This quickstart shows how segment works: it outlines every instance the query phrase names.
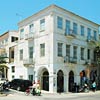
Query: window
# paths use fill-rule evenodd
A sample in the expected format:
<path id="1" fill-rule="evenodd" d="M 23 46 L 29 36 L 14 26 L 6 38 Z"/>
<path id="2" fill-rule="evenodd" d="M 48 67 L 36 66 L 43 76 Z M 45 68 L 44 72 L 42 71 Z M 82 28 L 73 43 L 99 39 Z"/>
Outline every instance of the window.
<path id="1" fill-rule="evenodd" d="M 81 26 L 81 36 L 84 36 L 84 26 Z"/>
<path id="2" fill-rule="evenodd" d="M 77 34 L 77 24 L 75 23 L 73 23 L 73 30 L 74 34 Z"/>
<path id="3" fill-rule="evenodd" d="M 34 30 L 34 24 L 30 24 L 29 27 L 29 33 L 33 32 Z"/>
<path id="4" fill-rule="evenodd" d="M 16 76 L 12 75 L 12 79 L 16 78 L 14 77 Z"/>
<path id="5" fill-rule="evenodd" d="M 66 25 L 65 34 L 70 34 L 70 21 L 66 20 Z"/>
<path id="6" fill-rule="evenodd" d="M 11 53 L 11 58 L 14 59 L 14 50 L 12 50 Z"/>
<path id="7" fill-rule="evenodd" d="M 11 40 L 11 42 L 14 42 L 18 40 L 18 37 L 13 37 L 12 35 Z"/>
<path id="8" fill-rule="evenodd" d="M 16 72 L 15 71 L 15 66 L 12 66 L 12 73 Z"/>
<path id="9" fill-rule="evenodd" d="M 8 42 L 8 38 L 5 39 L 5 44 L 9 43 Z"/>
<path id="10" fill-rule="evenodd" d="M 70 45 L 66 45 L 66 56 L 70 57 Z"/>
<path id="11" fill-rule="evenodd" d="M 58 43 L 58 56 L 61 56 L 62 58 L 62 49 L 63 43 Z"/>
<path id="12" fill-rule="evenodd" d="M 29 47 L 29 58 L 33 58 L 33 47 Z"/>
<path id="13" fill-rule="evenodd" d="M 24 29 L 21 29 L 20 32 L 20 39 L 21 41 L 24 37 Z"/>
<path id="14" fill-rule="evenodd" d="M 29 75 L 29 80 L 33 81 L 33 75 Z"/>
<path id="15" fill-rule="evenodd" d="M 46 30 L 45 29 L 45 19 L 41 19 L 43 20 L 40 20 L 40 31 Z"/>
<path id="16" fill-rule="evenodd" d="M 89 61 L 90 57 L 90 49 L 88 49 L 87 52 L 87 58 Z"/>
<path id="17" fill-rule="evenodd" d="M 20 52 L 20 60 L 23 60 L 23 49 L 21 49 Z"/>
<path id="18" fill-rule="evenodd" d="M 94 31 L 94 39 L 97 40 L 97 33 L 98 32 Z"/>
<path id="19" fill-rule="evenodd" d="M 81 60 L 84 60 L 84 48 L 81 48 Z"/>
<path id="20" fill-rule="evenodd" d="M 41 44 L 40 45 L 40 54 L 41 58 L 43 56 L 45 56 L 45 43 Z"/>
<path id="21" fill-rule="evenodd" d="M 87 30 L 87 39 L 90 40 L 91 38 L 91 29 L 89 27 Z"/>
<path id="22" fill-rule="evenodd" d="M 57 28 L 58 28 L 62 29 L 63 27 L 63 19 L 61 17 L 57 17 Z"/>
<path id="23" fill-rule="evenodd" d="M 73 48 L 73 58 L 77 58 L 77 47 L 75 45 Z"/>

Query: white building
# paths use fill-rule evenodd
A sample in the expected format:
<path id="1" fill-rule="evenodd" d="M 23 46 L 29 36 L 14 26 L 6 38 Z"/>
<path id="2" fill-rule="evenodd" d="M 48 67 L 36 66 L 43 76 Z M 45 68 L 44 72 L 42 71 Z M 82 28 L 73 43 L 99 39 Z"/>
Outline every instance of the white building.
<path id="1" fill-rule="evenodd" d="M 14 49 L 17 43 L 18 39 L 18 31 L 12 30 L 14 31 L 8 31 L 4 33 L 1 35 L 0 36 L 0 57 L 9 57 L 5 59 L 7 63 L 3 64 L 0 63 L 0 71 L 2 72 L 0 76 L 2 78 L 8 78 L 13 79 L 9 77 L 13 75 L 12 74 L 11 72 L 13 72 L 9 69 L 11 69 L 11 66 L 15 66 L 14 63 L 14 55 L 13 57 L 14 53 Z M 1 66 L 2 64 L 2 68 Z"/>
<path id="2" fill-rule="evenodd" d="M 95 74 L 90 74 L 90 72 L 93 73 L 97 71 L 97 68 L 94 63 L 94 49 L 99 40 L 98 35 L 99 35 L 98 28 L 99 30 L 99 25 L 95 23 L 77 15 L 71 12 L 59 7 L 55 5 L 52 5 L 48 7 L 33 15 L 18 23 L 19 29 L 19 39 L 17 44 L 15 47 L 14 60 L 15 70 L 13 73 L 9 73 L 9 78 L 21 78 L 33 80 L 41 82 L 40 83 L 41 89 L 46 90 L 52 92 L 58 92 L 60 88 L 61 92 L 64 92 L 73 91 L 73 83 L 81 84 L 82 79 L 85 78 L 91 79 L 91 77 L 94 78 L 93 75 Z"/>

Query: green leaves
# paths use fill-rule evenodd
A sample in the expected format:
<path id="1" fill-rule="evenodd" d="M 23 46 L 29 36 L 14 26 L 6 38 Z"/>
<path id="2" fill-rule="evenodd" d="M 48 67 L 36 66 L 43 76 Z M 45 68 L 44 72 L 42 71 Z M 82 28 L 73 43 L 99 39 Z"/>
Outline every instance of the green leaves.
<path id="1" fill-rule="evenodd" d="M 7 57 L 0 56 L 0 64 L 7 63 L 6 60 L 6 58 L 9 58 Z"/>

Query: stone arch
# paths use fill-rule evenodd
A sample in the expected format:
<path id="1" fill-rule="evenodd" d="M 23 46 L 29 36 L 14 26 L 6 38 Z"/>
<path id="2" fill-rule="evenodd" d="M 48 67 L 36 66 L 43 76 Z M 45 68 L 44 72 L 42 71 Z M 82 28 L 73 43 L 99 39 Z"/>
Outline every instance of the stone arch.
<path id="1" fill-rule="evenodd" d="M 38 79 L 40 82 L 41 89 L 44 90 L 49 91 L 49 72 L 47 68 L 43 67 L 39 69 L 38 74 Z"/>

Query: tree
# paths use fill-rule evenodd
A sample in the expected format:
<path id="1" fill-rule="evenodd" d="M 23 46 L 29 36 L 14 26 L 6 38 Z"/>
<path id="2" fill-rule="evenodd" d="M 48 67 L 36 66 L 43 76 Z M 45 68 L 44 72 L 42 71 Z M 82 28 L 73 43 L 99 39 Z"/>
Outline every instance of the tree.
<path id="1" fill-rule="evenodd" d="M 7 57 L 0 56 L 0 64 L 7 63 L 6 60 L 6 58 L 9 58 Z"/>

